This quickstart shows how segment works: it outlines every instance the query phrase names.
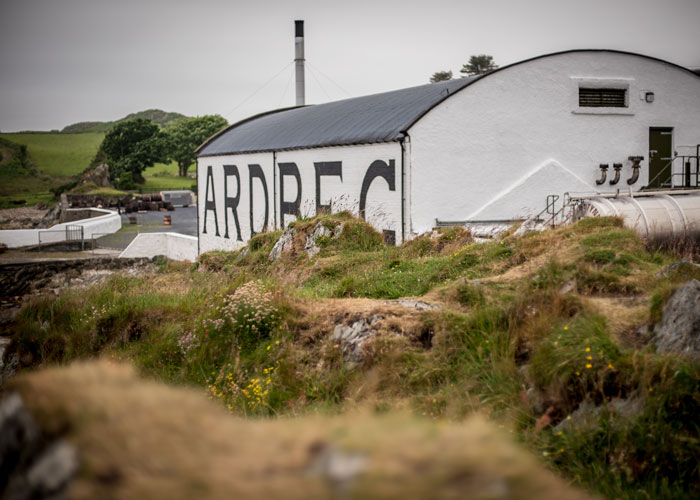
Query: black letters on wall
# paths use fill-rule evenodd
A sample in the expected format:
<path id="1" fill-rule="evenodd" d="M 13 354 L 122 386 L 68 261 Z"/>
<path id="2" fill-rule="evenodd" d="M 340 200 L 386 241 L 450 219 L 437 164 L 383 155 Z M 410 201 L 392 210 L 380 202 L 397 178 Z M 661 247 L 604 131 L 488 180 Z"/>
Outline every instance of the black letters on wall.
<path id="1" fill-rule="evenodd" d="M 324 211 L 331 212 L 331 204 L 325 205 L 321 204 L 321 191 L 320 180 L 322 176 L 339 176 L 342 182 L 342 162 L 338 161 L 334 161 L 330 162 L 315 162 L 314 165 L 315 169 L 316 191 L 316 213 L 318 214 Z"/>
<path id="2" fill-rule="evenodd" d="M 224 238 L 229 238 L 228 211 L 229 207 L 232 211 L 237 233 L 237 240 L 242 241 L 241 231 L 237 212 L 237 208 L 240 200 L 241 190 L 240 176 L 237 166 L 233 165 L 223 165 L 224 175 L 224 184 L 225 210 L 224 214 L 225 218 L 225 231 Z M 228 197 L 228 177 L 232 176 L 236 178 L 237 192 L 236 197 Z"/>
<path id="3" fill-rule="evenodd" d="M 395 160 L 389 160 L 389 166 L 383 160 L 375 160 L 368 169 L 363 180 L 360 197 L 359 210 L 360 217 L 365 219 L 366 198 L 370 186 L 375 178 L 380 177 L 384 178 L 388 185 L 390 191 L 395 191 Z"/>
<path id="4" fill-rule="evenodd" d="M 206 234 L 207 215 L 210 210 L 214 212 L 215 224 L 216 231 L 215 233 L 217 237 L 220 236 L 218 225 L 218 218 L 216 208 L 215 195 L 214 178 L 213 180 L 212 166 L 207 166 L 207 175 L 205 195 L 204 220 L 204 226 L 202 232 L 204 234 Z M 208 200 L 210 182 L 212 189 L 212 201 Z"/>
<path id="5" fill-rule="evenodd" d="M 300 205 L 302 193 L 302 187 L 300 174 L 297 165 L 292 162 L 288 163 L 280 163 L 278 164 L 280 176 L 279 175 L 280 197 L 280 226 L 284 228 L 284 215 L 286 214 L 293 215 L 298 217 L 300 213 Z M 288 202 L 284 201 L 284 176 L 291 176 L 295 177 L 297 184 L 297 194 L 296 199 L 292 202 Z"/>
<path id="6" fill-rule="evenodd" d="M 267 185 L 264 173 L 260 165 L 256 164 L 248 164 L 249 172 L 249 186 L 250 208 L 249 212 L 250 222 L 251 238 L 257 233 L 254 229 L 254 225 L 253 216 L 254 212 L 253 203 L 253 178 L 258 178 L 262 184 L 265 201 L 265 211 L 264 224 L 261 231 L 265 231 L 268 227 L 269 209 L 269 202 Z"/>

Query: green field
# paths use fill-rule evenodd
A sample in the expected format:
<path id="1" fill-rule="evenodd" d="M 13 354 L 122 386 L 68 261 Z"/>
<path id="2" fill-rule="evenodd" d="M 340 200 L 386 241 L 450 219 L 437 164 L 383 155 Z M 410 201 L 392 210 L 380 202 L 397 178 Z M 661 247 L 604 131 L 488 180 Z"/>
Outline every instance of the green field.
<path id="1" fill-rule="evenodd" d="M 87 168 L 94 157 L 104 137 L 102 133 L 69 134 L 47 133 L 38 133 L 36 134 L 0 134 L 0 136 L 15 143 L 27 145 L 30 154 L 39 169 L 44 173 L 52 177 L 61 178 L 66 182 L 71 177 L 80 173 Z"/>
<path id="2" fill-rule="evenodd" d="M 53 196 L 50 190 L 68 182 L 87 168 L 94 157 L 104 137 L 104 133 L 80 133 L 76 134 L 56 133 L 7 133 L 0 136 L 13 143 L 26 145 L 30 156 L 38 171 L 36 176 L 0 164 L 0 207 L 16 206 L 10 202 L 24 200 L 20 205 L 32 205 L 39 202 L 51 203 Z M 176 163 L 169 164 L 158 164 L 144 171 L 145 183 L 140 189 L 145 192 L 157 191 L 165 189 L 189 189 L 195 181 L 190 178 L 177 177 L 178 168 Z"/>

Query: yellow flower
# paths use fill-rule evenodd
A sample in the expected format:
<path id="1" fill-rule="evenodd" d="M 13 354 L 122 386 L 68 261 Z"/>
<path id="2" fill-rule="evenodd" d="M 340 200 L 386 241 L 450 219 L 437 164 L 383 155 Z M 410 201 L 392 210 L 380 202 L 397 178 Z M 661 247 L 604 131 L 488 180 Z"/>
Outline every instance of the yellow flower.
<path id="1" fill-rule="evenodd" d="M 590 356 L 587 356 L 588 361 L 589 360 L 592 360 L 592 356 L 588 355 Z"/>
<path id="2" fill-rule="evenodd" d="M 590 350 L 590 347 L 586 347 L 585 350 L 586 352 L 590 352 L 591 348 Z"/>
<path id="3" fill-rule="evenodd" d="M 271 347 L 271 346 L 268 345 L 266 350 L 269 351 L 270 351 Z"/>
<path id="4" fill-rule="evenodd" d="M 568 326 L 565 325 L 563 328 L 565 331 L 568 331 Z"/>
<path id="5" fill-rule="evenodd" d="M 615 369 L 613 364 L 611 363 L 609 363 L 608 366 L 609 369 L 613 370 Z"/>
<path id="6" fill-rule="evenodd" d="M 592 364 L 591 363 L 587 363 L 586 366 L 587 370 L 588 369 L 592 368 Z"/>

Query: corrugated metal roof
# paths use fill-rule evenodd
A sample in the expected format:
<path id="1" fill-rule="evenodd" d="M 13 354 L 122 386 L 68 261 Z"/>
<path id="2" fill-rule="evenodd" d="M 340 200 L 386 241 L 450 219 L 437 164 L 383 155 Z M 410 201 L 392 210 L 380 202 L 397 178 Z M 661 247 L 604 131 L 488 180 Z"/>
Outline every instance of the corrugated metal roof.
<path id="1" fill-rule="evenodd" d="M 316 105 L 275 111 L 250 118 L 233 125 L 205 143 L 198 151 L 198 156 L 204 156 L 251 152 L 276 151 L 303 148 L 385 142 L 398 140 L 400 134 L 434 106 L 456 91 L 471 83 L 476 77 L 464 78 Z"/>

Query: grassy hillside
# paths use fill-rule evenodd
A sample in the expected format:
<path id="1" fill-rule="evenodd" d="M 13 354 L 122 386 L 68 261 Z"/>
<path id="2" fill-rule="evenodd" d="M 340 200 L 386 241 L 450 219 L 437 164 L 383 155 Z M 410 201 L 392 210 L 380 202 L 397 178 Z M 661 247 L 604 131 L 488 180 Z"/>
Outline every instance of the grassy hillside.
<path id="1" fill-rule="evenodd" d="M 25 205 L 32 205 L 40 202 L 49 203 L 53 196 L 49 190 L 52 186 L 51 178 L 40 172 L 36 167 L 36 163 L 26 148 L 0 137 L 0 208 L 10 208 Z"/>
<path id="2" fill-rule="evenodd" d="M 1 137 L 17 144 L 27 145 L 29 153 L 35 161 L 37 166 L 43 173 L 56 179 L 56 182 L 67 182 L 69 178 L 80 173 L 87 168 L 94 157 L 104 137 L 103 133 L 69 134 L 47 133 L 43 134 L 0 134 Z"/>
<path id="3" fill-rule="evenodd" d="M 13 155 L 9 151 L 25 144 L 34 169 L 32 176 L 24 169 L 18 170 L 6 167 L 4 162 L 0 162 L 0 207 L 14 206 L 11 200 L 24 200 L 28 206 L 40 202 L 50 203 L 53 199 L 50 189 L 63 185 L 85 170 L 93 159 L 104 137 L 104 133 L 28 133 L 16 134 L 0 134 L 0 146 L 8 159 Z M 189 189 L 195 181 L 189 178 L 178 177 L 177 163 L 158 164 L 144 171 L 146 182 L 141 188 L 147 192 L 167 189 Z"/>
<path id="4" fill-rule="evenodd" d="M 86 133 L 106 133 L 114 125 L 121 122 L 139 118 L 148 120 L 165 128 L 169 127 L 177 121 L 187 116 L 178 113 L 162 111 L 158 109 L 152 109 L 134 113 L 132 113 L 121 119 L 113 121 L 103 122 L 81 122 L 69 125 L 60 130 L 62 134 Z"/>
<path id="5" fill-rule="evenodd" d="M 377 231 L 344 213 L 296 222 L 292 249 L 274 263 L 267 256 L 280 232 L 255 235 L 246 252 L 207 253 L 195 264 L 162 262 L 156 273 L 144 277 L 116 276 L 98 287 L 32 299 L 20 313 L 14 335 L 23 359 L 46 366 L 102 355 L 133 363 L 146 377 L 199 388 L 233 414 L 243 417 L 297 416 L 318 413 L 344 414 L 359 406 L 378 414 L 403 410 L 439 422 L 461 422 L 477 411 L 514 433 L 544 463 L 569 481 L 608 498 L 692 498 L 700 494 L 697 458 L 700 454 L 700 361 L 659 353 L 643 328 L 659 320 L 662 306 L 676 286 L 700 275 L 696 266 L 686 265 L 664 274 L 658 272 L 679 258 L 678 253 L 650 248 L 616 219 L 588 219 L 561 229 L 477 244 L 462 229 L 448 228 L 397 247 L 386 247 Z M 319 223 L 331 228 L 344 224 L 340 237 L 316 239 L 322 251 L 311 260 L 304 251 L 306 235 Z M 356 351 L 331 337 L 342 326 L 355 328 L 368 338 Z M 394 299 L 417 296 L 431 308 Z"/>

